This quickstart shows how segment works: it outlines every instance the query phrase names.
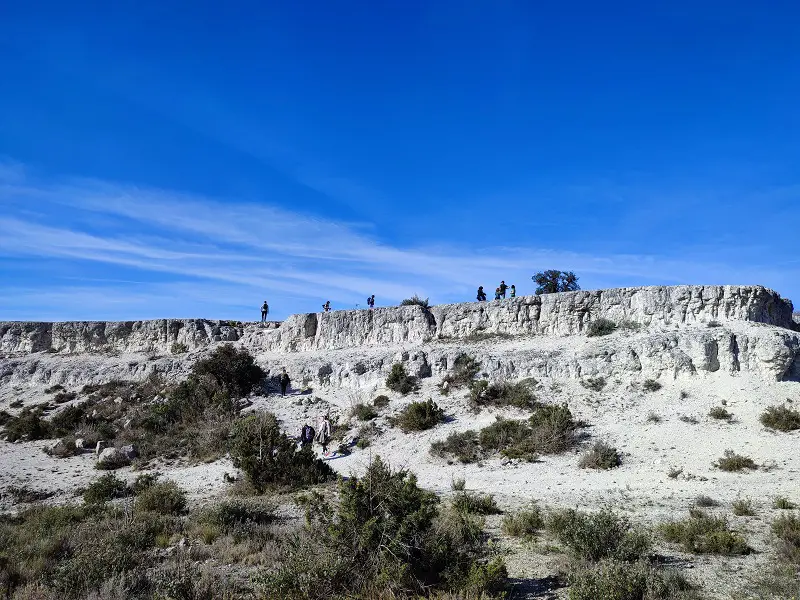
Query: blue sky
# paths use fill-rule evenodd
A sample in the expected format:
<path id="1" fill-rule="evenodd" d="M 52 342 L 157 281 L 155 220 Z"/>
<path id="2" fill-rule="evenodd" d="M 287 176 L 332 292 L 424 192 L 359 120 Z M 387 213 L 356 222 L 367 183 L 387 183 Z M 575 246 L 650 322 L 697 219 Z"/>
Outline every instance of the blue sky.
<path id="1" fill-rule="evenodd" d="M 337 308 L 363 307 L 368 293 L 384 306 L 416 293 L 438 303 L 473 299 L 477 284 L 493 290 L 501 278 L 530 294 L 532 273 L 549 268 L 575 270 L 584 288 L 666 284 L 765 284 L 800 304 L 800 35 L 800 4 L 788 2 L 550 3 L 496 1 L 320 2 L 0 2 L 0 320 L 132 319 L 166 317 L 257 318 L 259 303 L 268 298 L 276 318 L 317 309 L 327 299 Z"/>

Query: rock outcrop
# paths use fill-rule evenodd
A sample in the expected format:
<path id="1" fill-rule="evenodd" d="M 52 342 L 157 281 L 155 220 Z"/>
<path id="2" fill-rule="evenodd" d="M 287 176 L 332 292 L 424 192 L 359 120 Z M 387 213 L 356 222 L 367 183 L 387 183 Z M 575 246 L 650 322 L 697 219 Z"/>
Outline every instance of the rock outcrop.
<path id="1" fill-rule="evenodd" d="M 489 378 L 618 376 L 623 377 L 676 377 L 707 374 L 749 372 L 768 380 L 800 380 L 800 335 L 793 330 L 792 304 L 760 286 L 675 286 L 586 291 L 519 298 L 483 303 L 476 302 L 429 307 L 413 306 L 294 315 L 282 323 L 237 323 L 202 320 L 165 320 L 113 323 L 0 323 L 0 352 L 7 356 L 0 361 L 0 386 L 102 383 L 114 378 L 140 380 L 155 371 L 171 379 L 184 376 L 191 362 L 184 354 L 171 354 L 171 348 L 177 343 L 194 352 L 224 342 L 234 342 L 248 348 L 266 369 L 278 373 L 285 366 L 296 384 L 304 380 L 320 385 L 360 388 L 380 385 L 394 362 L 404 362 L 409 372 L 420 377 L 444 374 L 458 354 L 467 351 L 480 361 Z M 625 326 L 609 337 L 591 338 L 584 336 L 590 323 L 602 317 Z"/>
<path id="2" fill-rule="evenodd" d="M 565 336 L 584 333 L 590 322 L 599 318 L 634 323 L 650 328 L 666 329 L 712 322 L 743 321 L 758 322 L 784 328 L 793 328 L 792 305 L 776 293 L 761 286 L 675 286 L 625 288 L 532 296 L 482 303 L 475 302 L 434 306 L 428 309 L 417 306 L 403 306 L 377 309 L 291 315 L 284 323 L 236 323 L 198 319 L 184 320 L 171 319 L 130 322 L 0 323 L 0 352 L 11 354 L 43 352 L 75 353 L 80 352 L 168 352 L 175 343 L 192 350 L 218 342 L 241 341 L 250 348 L 273 352 L 295 352 L 424 343 L 438 339 L 460 339 L 475 335 L 495 334 Z"/>

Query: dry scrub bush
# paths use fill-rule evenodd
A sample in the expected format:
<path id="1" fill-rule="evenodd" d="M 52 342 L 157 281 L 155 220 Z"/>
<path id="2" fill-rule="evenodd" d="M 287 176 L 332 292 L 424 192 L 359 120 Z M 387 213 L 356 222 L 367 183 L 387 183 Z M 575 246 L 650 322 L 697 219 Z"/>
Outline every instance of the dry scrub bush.
<path id="1" fill-rule="evenodd" d="M 792 510 L 798 507 L 793 503 L 786 497 L 776 497 L 773 502 L 773 508 L 783 510 Z"/>
<path id="2" fill-rule="evenodd" d="M 645 379 L 641 387 L 647 392 L 654 392 L 659 390 L 662 388 L 662 384 L 655 380 L 651 379 Z"/>
<path id="3" fill-rule="evenodd" d="M 714 507 L 719 506 L 719 502 L 712 498 L 708 496 L 704 495 L 700 495 L 695 498 L 694 504 L 699 507 L 704 508 Z"/>
<path id="4" fill-rule="evenodd" d="M 547 515 L 545 524 L 548 531 L 569 549 L 574 558 L 590 561 L 599 561 L 605 559 L 612 559 L 626 561 L 635 561 L 648 555 L 651 547 L 650 537 L 643 531 L 633 528 L 627 518 L 617 515 L 606 508 L 594 513 L 584 513 L 571 509 L 555 510 Z"/>
<path id="5" fill-rule="evenodd" d="M 471 514 L 484 515 L 500 514 L 502 512 L 499 508 L 492 495 L 468 492 L 463 490 L 456 493 L 451 500 L 451 505 L 454 510 Z"/>
<path id="6" fill-rule="evenodd" d="M 606 470 L 617 467 L 621 464 L 622 460 L 621 456 L 617 449 L 601 441 L 597 441 L 588 452 L 583 455 L 579 462 L 580 468 L 586 468 Z"/>
<path id="7" fill-rule="evenodd" d="M 596 377 L 591 377 L 584 379 L 580 380 L 581 385 L 587 389 L 593 391 L 598 392 L 602 391 L 606 384 L 606 379 L 601 376 Z"/>
<path id="8" fill-rule="evenodd" d="M 781 515 L 771 524 L 771 530 L 777 541 L 777 546 L 779 554 L 782 560 L 796 565 L 800 565 L 800 517 L 796 513 Z"/>
<path id="9" fill-rule="evenodd" d="M 709 417 L 713 418 L 713 419 L 729 421 L 733 418 L 733 414 L 729 412 L 722 406 L 718 406 L 712 408 L 709 412 Z"/>
<path id="10" fill-rule="evenodd" d="M 751 499 L 736 499 L 732 504 L 732 511 L 735 516 L 753 516 L 756 514 Z"/>
<path id="11" fill-rule="evenodd" d="M 360 421 L 368 421 L 376 418 L 378 414 L 374 407 L 362 403 L 358 403 L 353 406 L 351 411 L 351 415 Z"/>
<path id="12" fill-rule="evenodd" d="M 384 408 L 388 406 L 390 402 L 389 396 L 382 395 L 378 395 L 373 401 L 373 406 L 376 408 Z"/>
<path id="13" fill-rule="evenodd" d="M 677 571 L 659 569 L 644 561 L 638 561 L 634 563 L 620 561 L 611 559 L 589 564 L 579 564 L 568 574 L 569 590 L 569 600 L 687 600 L 698 597 L 694 591 L 694 586 Z"/>
<path id="14" fill-rule="evenodd" d="M 800 412 L 785 405 L 777 405 L 766 409 L 760 417 L 760 421 L 765 427 L 776 430 L 786 432 L 800 429 Z"/>
<path id="15" fill-rule="evenodd" d="M 741 455 L 735 453 L 731 450 L 726 450 L 723 455 L 714 465 L 721 470 L 731 472 L 737 472 L 748 469 L 753 470 L 757 469 L 757 466 L 751 458 Z"/>
<path id="16" fill-rule="evenodd" d="M 480 371 L 481 365 L 475 358 L 463 353 L 457 356 L 454 360 L 452 370 L 443 379 L 440 385 L 441 392 L 446 395 L 450 390 L 470 385 Z"/>
<path id="17" fill-rule="evenodd" d="M 534 537 L 544 526 L 544 518 L 541 510 L 537 505 L 533 505 L 529 508 L 523 509 L 515 513 L 504 516 L 502 523 L 502 530 L 505 534 L 513 537 L 528 538 Z"/>
<path id="18" fill-rule="evenodd" d="M 718 554 L 727 556 L 749 554 L 751 550 L 746 541 L 741 535 L 730 530 L 725 517 L 716 517 L 698 509 L 690 509 L 688 519 L 661 524 L 658 529 L 666 541 L 682 545 L 686 551 L 698 554 Z"/>
<path id="19" fill-rule="evenodd" d="M 529 382 L 523 381 L 516 383 L 490 383 L 485 380 L 473 381 L 470 387 L 469 401 L 474 407 L 479 408 L 486 406 L 505 407 L 513 407 L 521 409 L 533 409 L 536 405 L 536 398 L 530 388 Z"/>

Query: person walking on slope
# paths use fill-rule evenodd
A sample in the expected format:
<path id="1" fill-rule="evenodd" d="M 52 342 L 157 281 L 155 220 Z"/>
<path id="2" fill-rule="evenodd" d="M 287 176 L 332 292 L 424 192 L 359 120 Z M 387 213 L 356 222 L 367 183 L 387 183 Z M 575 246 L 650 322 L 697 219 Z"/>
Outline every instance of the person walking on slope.
<path id="1" fill-rule="evenodd" d="M 477 291 L 477 301 L 482 302 L 482 301 L 486 301 L 486 295 L 484 291 L 483 286 L 479 286 L 478 290 Z"/>
<path id="2" fill-rule="evenodd" d="M 312 444 L 315 437 L 315 433 L 314 429 L 310 424 L 310 422 L 306 422 L 301 430 L 300 436 L 301 448 L 304 449 Z"/>
<path id="3" fill-rule="evenodd" d="M 328 415 L 323 415 L 318 422 L 318 428 L 316 436 L 316 440 L 321 444 L 324 457 L 328 453 L 328 443 L 332 434 L 330 421 Z"/>
<path id="4" fill-rule="evenodd" d="M 261 308 L 261 321 L 262 323 L 266 321 L 267 316 L 269 312 L 269 307 L 267 301 L 265 300 Z"/>
<path id="5" fill-rule="evenodd" d="M 510 287 L 510 298 L 515 298 L 516 296 L 516 292 L 515 285 L 512 284 Z"/>
<path id="6" fill-rule="evenodd" d="M 281 389 L 281 396 L 285 396 L 290 383 L 290 378 L 287 373 L 284 367 L 280 376 L 279 381 Z"/>
<path id="7" fill-rule="evenodd" d="M 508 287 L 503 280 L 501 283 L 498 289 L 502 298 L 506 298 L 506 291 Z"/>

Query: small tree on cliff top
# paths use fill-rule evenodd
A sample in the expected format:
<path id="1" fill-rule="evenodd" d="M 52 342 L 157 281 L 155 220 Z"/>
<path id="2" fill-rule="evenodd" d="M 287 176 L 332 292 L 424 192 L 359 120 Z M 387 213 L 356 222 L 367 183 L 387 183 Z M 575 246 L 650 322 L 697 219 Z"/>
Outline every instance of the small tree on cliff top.
<path id="1" fill-rule="evenodd" d="M 532 278 L 537 286 L 535 293 L 538 295 L 542 294 L 564 292 L 575 291 L 581 289 L 577 282 L 579 278 L 572 272 L 567 272 L 556 270 L 547 270 L 545 271 L 536 273 Z"/>

